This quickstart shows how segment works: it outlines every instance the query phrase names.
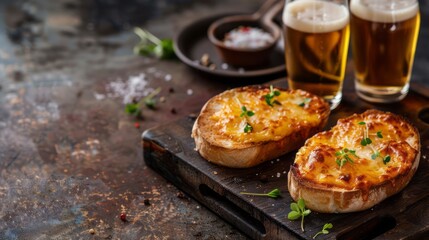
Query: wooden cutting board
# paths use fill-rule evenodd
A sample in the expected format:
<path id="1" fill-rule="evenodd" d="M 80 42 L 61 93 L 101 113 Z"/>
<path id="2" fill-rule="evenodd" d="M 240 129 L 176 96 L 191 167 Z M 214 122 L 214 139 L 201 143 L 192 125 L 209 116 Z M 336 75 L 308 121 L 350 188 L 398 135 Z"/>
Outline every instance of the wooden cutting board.
<path id="1" fill-rule="evenodd" d="M 326 223 L 332 223 L 333 227 L 328 235 L 319 235 L 317 239 L 429 239 L 429 188 L 428 184 L 429 168 L 429 95 L 427 90 L 419 87 L 418 91 L 411 91 L 403 101 L 393 104 L 371 104 L 359 99 L 354 92 L 345 92 L 340 106 L 332 112 L 326 129 L 332 128 L 338 119 L 373 108 L 402 115 L 409 119 L 419 130 L 421 135 L 422 153 L 419 167 L 415 175 L 407 187 L 402 191 L 370 209 L 362 212 L 342 214 L 325 214 L 313 212 L 305 218 L 305 233 L 300 230 L 300 221 L 291 221 L 286 218 L 292 201 L 287 188 L 287 173 L 293 161 L 296 151 L 249 169 L 233 169 L 217 166 L 206 161 L 194 150 L 195 145 L 191 135 L 191 129 L 195 118 L 189 117 L 172 123 L 147 130 L 143 135 L 144 159 L 147 165 L 151 167 L 186 193 L 190 195 L 253 239 L 311 239 L 322 227 Z M 275 188 L 281 189 L 281 198 L 256 197 L 241 195 L 241 191 L 254 192 L 268 192 Z M 274 85 L 285 87 L 286 81 L 274 81 Z"/>

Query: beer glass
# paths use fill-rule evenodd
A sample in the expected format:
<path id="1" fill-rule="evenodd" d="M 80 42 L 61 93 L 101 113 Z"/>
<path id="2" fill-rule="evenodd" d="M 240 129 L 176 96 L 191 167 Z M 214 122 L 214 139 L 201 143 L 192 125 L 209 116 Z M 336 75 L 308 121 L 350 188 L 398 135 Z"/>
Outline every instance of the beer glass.
<path id="1" fill-rule="evenodd" d="M 330 103 L 331 109 L 333 109 L 340 103 L 342 96 L 342 88 L 345 72 L 349 39 L 349 21 L 348 0 L 287 0 L 284 9 L 283 14 L 286 68 L 288 76 L 288 84 L 291 89 L 302 89 L 318 95 L 322 97 Z"/>
<path id="2" fill-rule="evenodd" d="M 417 41 L 420 22 L 419 6 L 417 0 L 351 0 L 350 5 L 351 17 L 350 21 L 351 31 L 352 52 L 355 70 L 355 85 L 358 96 L 368 101 L 375 102 L 393 102 L 398 101 L 404 98 L 408 92 L 413 62 Z"/>

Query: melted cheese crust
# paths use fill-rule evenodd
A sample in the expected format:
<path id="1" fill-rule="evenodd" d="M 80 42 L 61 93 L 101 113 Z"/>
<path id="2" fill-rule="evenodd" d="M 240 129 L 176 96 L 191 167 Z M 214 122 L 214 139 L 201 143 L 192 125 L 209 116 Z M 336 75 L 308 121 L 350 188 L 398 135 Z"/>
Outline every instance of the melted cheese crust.
<path id="1" fill-rule="evenodd" d="M 331 188 L 338 188 L 350 190 L 359 189 L 366 192 L 373 186 L 384 183 L 410 171 L 412 166 L 419 151 L 419 135 L 416 129 L 399 116 L 375 110 L 371 110 L 359 115 L 356 114 L 348 118 L 340 119 L 337 124 L 329 131 L 319 133 L 307 140 L 305 146 L 300 149 L 296 156 L 294 166 L 298 174 L 301 178 L 318 185 Z M 337 157 L 335 153 L 345 148 L 355 150 L 358 157 L 350 156 L 354 163 L 347 162 L 340 168 L 336 161 Z M 362 146 L 361 141 L 363 137 L 365 126 L 358 123 L 363 121 L 367 123 L 369 136 L 372 141 L 371 146 Z M 386 164 L 383 163 L 383 159 L 379 157 L 374 160 L 370 157 L 374 153 L 373 149 L 380 152 L 380 156 L 391 156 L 391 160 Z M 382 134 L 382 138 L 375 136 L 379 130 Z"/>
<path id="2" fill-rule="evenodd" d="M 271 91 L 268 87 L 244 87 L 226 91 L 212 98 L 203 110 L 201 116 L 205 116 L 199 119 L 201 125 L 210 126 L 210 130 L 202 133 L 204 138 L 212 144 L 229 148 L 246 147 L 252 145 L 269 141 L 276 141 L 281 139 L 300 129 L 319 125 L 323 119 L 320 113 L 325 112 L 329 112 L 329 106 L 320 98 L 316 96 L 300 90 L 283 90 L 276 88 L 273 89 L 281 92 L 280 96 L 275 96 L 272 100 L 277 100 L 281 105 L 276 104 L 272 107 L 267 104 L 264 97 Z M 240 117 L 243 105 L 255 114 L 250 117 Z M 248 122 L 254 129 L 250 132 L 245 134 L 244 129 Z M 312 99 L 303 107 L 298 105 L 304 102 L 306 98 Z M 213 111 L 213 114 L 203 114 L 208 111 Z"/>

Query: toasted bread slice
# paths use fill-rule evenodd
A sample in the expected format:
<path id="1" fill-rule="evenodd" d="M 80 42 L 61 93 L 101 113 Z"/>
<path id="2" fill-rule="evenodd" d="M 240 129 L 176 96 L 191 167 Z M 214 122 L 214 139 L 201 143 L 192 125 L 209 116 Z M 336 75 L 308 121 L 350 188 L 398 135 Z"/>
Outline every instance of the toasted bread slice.
<path id="1" fill-rule="evenodd" d="M 300 147 L 308 137 L 321 130 L 326 125 L 330 110 L 329 105 L 321 98 L 301 90 L 288 90 L 259 86 L 248 86 L 226 91 L 210 99 L 204 106 L 192 129 L 192 135 L 196 144 L 196 150 L 207 160 L 219 165 L 235 168 L 244 168 L 251 167 L 284 154 Z"/>
<path id="2" fill-rule="evenodd" d="M 307 207 L 315 211 L 328 213 L 339 212 L 351 212 L 364 210 L 369 208 L 403 189 L 408 183 L 416 171 L 419 164 L 420 154 L 420 139 L 418 130 L 403 118 L 394 114 L 375 110 L 369 110 L 361 114 L 355 114 L 347 118 L 338 120 L 337 125 L 328 131 L 318 133 L 306 141 L 305 145 L 300 149 L 296 155 L 295 161 L 288 174 L 288 185 L 290 194 L 294 200 L 304 199 Z"/>

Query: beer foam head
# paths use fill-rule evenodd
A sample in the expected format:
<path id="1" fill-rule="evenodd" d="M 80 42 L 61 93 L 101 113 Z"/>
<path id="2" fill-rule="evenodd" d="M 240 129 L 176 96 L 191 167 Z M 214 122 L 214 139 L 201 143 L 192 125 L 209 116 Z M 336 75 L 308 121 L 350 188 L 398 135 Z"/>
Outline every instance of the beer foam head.
<path id="1" fill-rule="evenodd" d="M 362 19 L 375 22 L 390 23 L 404 21 L 411 18 L 415 16 L 419 10 L 417 0 L 352 0 L 350 4 L 350 9 L 353 14 Z"/>
<path id="2" fill-rule="evenodd" d="M 283 20 L 284 24 L 290 27 L 303 32 L 314 33 L 332 32 L 343 28 L 349 23 L 349 13 L 346 7 L 335 3 L 316 0 L 298 0 L 293 2 L 286 4 L 283 14 Z"/>

